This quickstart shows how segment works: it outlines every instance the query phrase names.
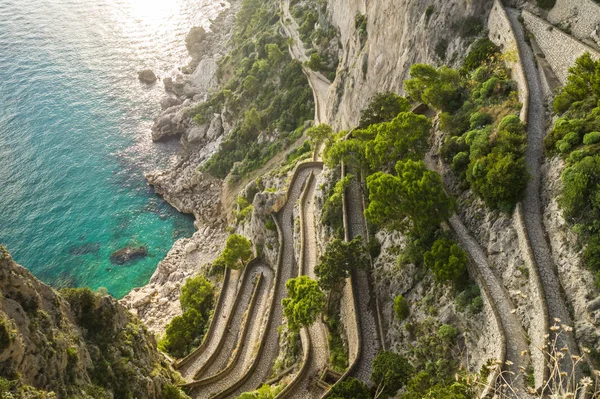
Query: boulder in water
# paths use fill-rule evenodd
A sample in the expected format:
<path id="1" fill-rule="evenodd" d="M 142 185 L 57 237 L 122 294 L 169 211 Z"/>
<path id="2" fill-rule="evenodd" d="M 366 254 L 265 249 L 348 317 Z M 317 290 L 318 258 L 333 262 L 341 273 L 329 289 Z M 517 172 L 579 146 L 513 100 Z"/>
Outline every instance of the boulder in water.
<path id="1" fill-rule="evenodd" d="M 138 72 L 138 76 L 139 80 L 145 83 L 151 84 L 157 81 L 157 77 L 154 72 L 150 69 L 146 69 Z"/>
<path id="2" fill-rule="evenodd" d="M 110 260 L 112 264 L 122 265 L 144 257 L 147 256 L 147 249 L 145 246 L 133 247 L 129 246 L 113 252 L 110 256 Z"/>

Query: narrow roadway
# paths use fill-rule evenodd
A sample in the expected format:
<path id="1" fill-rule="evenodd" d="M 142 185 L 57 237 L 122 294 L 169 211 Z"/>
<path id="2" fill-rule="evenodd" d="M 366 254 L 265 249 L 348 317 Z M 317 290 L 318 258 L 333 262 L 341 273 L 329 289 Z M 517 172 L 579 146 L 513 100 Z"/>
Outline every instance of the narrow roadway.
<path id="1" fill-rule="evenodd" d="M 541 185 L 541 172 L 540 167 L 544 154 L 543 140 L 545 136 L 545 116 L 544 97 L 538 71 L 535 64 L 533 52 L 525 40 L 525 36 L 522 25 L 518 20 L 520 13 L 516 10 L 507 8 L 507 12 L 518 42 L 518 46 L 529 88 L 529 108 L 527 126 L 527 142 L 526 161 L 531 177 L 526 189 L 525 198 L 522 204 L 525 228 L 531 245 L 536 263 L 544 289 L 544 293 L 548 308 L 549 325 L 555 324 L 554 318 L 560 319 L 560 324 L 572 326 L 572 322 L 564 300 L 561 291 L 550 249 L 542 222 L 540 189 Z M 578 355 L 578 350 L 573 338 L 572 334 L 563 332 L 557 336 L 557 349 L 568 347 L 571 355 Z M 565 356 L 562 365 L 563 371 L 570 373 L 571 369 L 570 356 Z"/>
<path id="2" fill-rule="evenodd" d="M 184 379 L 188 382 L 192 381 L 195 375 L 206 363 L 209 358 L 213 356 L 220 342 L 223 338 L 227 322 L 231 314 L 234 301 L 236 296 L 239 277 L 239 273 L 232 273 L 227 285 L 222 287 L 222 291 L 220 295 L 224 295 L 223 299 L 219 298 L 220 308 L 216 309 L 210 327 L 212 331 L 209 332 L 208 341 L 204 344 L 181 364 L 178 369 Z"/>
<path id="3" fill-rule="evenodd" d="M 196 374 L 195 379 L 199 380 L 213 376 L 225 369 L 234 353 L 238 350 L 243 343 L 241 334 L 243 324 L 242 322 L 248 309 L 257 275 L 262 272 L 269 284 L 272 282 L 272 270 L 266 265 L 262 263 L 250 265 L 251 269 L 246 271 L 246 275 L 239 292 L 237 302 L 230 317 L 229 328 L 224 336 L 220 350 L 212 357 L 211 361 L 200 374 Z"/>
<path id="4" fill-rule="evenodd" d="M 278 275 L 271 309 L 272 317 L 270 326 L 265 332 L 265 343 L 254 361 L 257 366 L 249 374 L 244 376 L 244 382 L 238 386 L 227 396 L 235 398 L 245 392 L 253 391 L 270 377 L 273 364 L 279 352 L 279 335 L 278 328 L 282 323 L 283 310 L 280 302 L 286 295 L 285 282 L 291 278 L 296 277 L 298 270 L 294 254 L 293 237 L 293 209 L 301 194 L 304 183 L 311 172 L 317 173 L 320 168 L 308 167 L 297 172 L 297 176 L 292 185 L 288 190 L 288 195 L 286 203 L 278 215 L 278 221 L 281 227 L 282 235 L 280 245 L 281 257 L 282 261 Z"/>
<path id="5" fill-rule="evenodd" d="M 352 280 L 355 285 L 355 292 L 360 324 L 360 329 L 361 349 L 357 361 L 348 376 L 357 378 L 366 383 L 370 381 L 370 377 L 372 370 L 372 364 L 375 357 L 380 348 L 380 339 L 377 329 L 376 314 L 374 301 L 371 297 L 370 293 L 372 292 L 369 280 L 369 270 L 356 270 L 352 275 Z M 356 177 L 351 184 L 345 191 L 345 198 L 348 221 L 348 235 L 350 240 L 360 236 L 365 240 L 367 239 L 367 229 L 365 224 L 363 204 L 363 195 L 361 186 Z M 350 167 L 346 173 L 351 173 Z M 352 173 L 356 176 L 359 174 Z"/>
<path id="6" fill-rule="evenodd" d="M 326 325 L 319 319 L 307 329 L 310 337 L 311 351 L 308 359 L 305 372 L 300 376 L 294 388 L 285 396 L 291 398 L 302 398 L 311 399 L 320 398 L 324 393 L 324 389 L 316 384 L 320 375 L 325 369 L 329 362 L 329 355 Z M 301 255 L 301 273 L 315 279 L 317 278 L 314 271 L 318 261 L 318 256 L 316 234 L 316 225 L 317 221 L 315 218 L 316 212 L 315 203 L 316 179 L 320 172 L 320 171 L 314 173 L 309 186 L 305 188 L 306 192 L 301 208 L 302 212 L 301 216 L 304 241 L 303 252 Z"/>
<path id="7" fill-rule="evenodd" d="M 265 316 L 269 295 L 273 281 L 273 271 L 264 264 L 261 264 L 261 271 L 266 270 L 267 274 L 263 274 L 263 278 L 255 293 L 256 301 L 245 311 L 241 320 L 235 320 L 242 325 L 245 336 L 238 343 L 232 352 L 224 352 L 222 359 L 228 359 L 236 354 L 235 361 L 229 364 L 225 363 L 222 369 L 218 369 L 223 377 L 210 382 L 210 384 L 197 387 L 191 391 L 191 396 L 195 399 L 207 399 L 212 397 L 231 385 L 231 384 L 239 379 L 247 370 L 248 364 L 253 357 L 255 348 L 259 338 L 258 333 L 261 329 Z M 257 274 L 261 272 L 257 269 L 250 280 L 253 284 L 251 288 L 254 290 L 254 285 Z"/>

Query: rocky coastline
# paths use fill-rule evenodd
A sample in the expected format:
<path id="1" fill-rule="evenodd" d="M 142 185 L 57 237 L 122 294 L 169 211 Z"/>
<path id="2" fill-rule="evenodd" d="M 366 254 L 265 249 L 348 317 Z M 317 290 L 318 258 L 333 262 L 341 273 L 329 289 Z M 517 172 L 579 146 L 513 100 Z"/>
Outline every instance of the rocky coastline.
<path id="1" fill-rule="evenodd" d="M 217 88 L 217 61 L 228 52 L 228 43 L 240 2 L 233 1 L 211 24 L 208 30 L 193 26 L 186 38 L 185 44 L 191 58 L 188 65 L 181 67 L 177 76 L 164 78 L 165 94 L 161 100 L 161 111 L 154 121 L 151 134 L 154 141 L 179 137 L 182 147 L 178 162 L 169 169 L 149 172 L 145 176 L 149 184 L 170 204 L 182 213 L 194 214 L 196 231 L 192 237 L 178 240 L 158 266 L 147 285 L 134 289 L 119 302 L 143 321 L 151 332 L 161 334 L 170 320 L 181 313 L 179 298 L 180 288 L 186 279 L 201 271 L 203 266 L 211 263 L 222 251 L 227 235 L 225 230 L 226 224 L 221 204 L 222 181 L 198 171 L 198 167 L 211 157 L 231 128 L 225 113 L 215 115 L 209 123 L 199 126 L 192 121 L 192 111 L 197 105 L 206 100 L 211 91 Z"/>

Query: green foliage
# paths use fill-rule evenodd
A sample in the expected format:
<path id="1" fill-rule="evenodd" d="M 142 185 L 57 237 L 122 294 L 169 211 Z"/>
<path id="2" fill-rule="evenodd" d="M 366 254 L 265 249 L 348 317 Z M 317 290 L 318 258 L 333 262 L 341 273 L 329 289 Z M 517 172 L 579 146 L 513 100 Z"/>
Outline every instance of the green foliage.
<path id="1" fill-rule="evenodd" d="M 428 22 L 430 18 L 433 14 L 435 10 L 434 6 L 433 5 L 429 5 L 426 9 L 425 14 L 426 18 L 426 22 Z"/>
<path id="2" fill-rule="evenodd" d="M 349 187 L 354 177 L 352 174 L 346 174 L 344 177 L 331 186 L 331 188 L 327 194 L 322 209 L 322 217 L 321 221 L 326 225 L 330 227 L 340 236 L 343 229 L 343 195 L 347 187 Z"/>
<path id="3" fill-rule="evenodd" d="M 367 144 L 367 141 L 356 139 L 340 139 L 325 148 L 323 157 L 326 165 L 331 168 L 337 166 L 342 162 L 349 165 L 352 165 L 361 169 L 365 169 L 368 168 L 368 164 L 365 153 Z"/>
<path id="4" fill-rule="evenodd" d="M 161 393 L 161 399 L 183 399 L 188 397 L 181 391 L 181 389 L 171 384 L 164 384 Z"/>
<path id="5" fill-rule="evenodd" d="M 467 287 L 456 296 L 454 302 L 456 307 L 458 311 L 462 312 L 466 311 L 472 314 L 476 314 L 480 312 L 483 308 L 483 302 L 480 294 L 480 290 L 477 284 L 472 281 Z"/>
<path id="6" fill-rule="evenodd" d="M 313 53 L 314 54 L 311 54 L 308 63 L 307 61 L 307 66 L 311 69 L 315 71 L 319 71 L 323 69 L 323 61 L 319 53 Z"/>
<path id="7" fill-rule="evenodd" d="M 366 145 L 365 152 L 366 158 L 369 163 L 372 170 L 388 170 L 392 169 L 397 160 L 411 159 L 416 160 L 421 159 L 428 148 L 427 141 L 431 127 L 429 120 L 423 115 L 417 115 L 411 112 L 401 112 L 390 122 L 386 122 L 370 126 L 365 134 L 369 137 L 374 137 L 373 141 Z"/>
<path id="8" fill-rule="evenodd" d="M 212 284 L 202 276 L 197 276 L 192 278 L 187 279 L 181 290 L 180 301 L 183 312 L 181 316 L 177 316 L 173 318 L 167 327 L 165 334 L 159 344 L 161 349 L 176 357 L 183 357 L 190 353 L 193 348 L 199 345 L 204 334 L 205 326 L 214 302 L 214 290 Z"/>
<path id="9" fill-rule="evenodd" d="M 224 250 L 220 256 L 228 268 L 236 270 L 245 267 L 247 263 L 253 256 L 251 242 L 246 238 L 237 234 L 231 234 L 228 238 Z"/>
<path id="10" fill-rule="evenodd" d="M 328 397 L 331 399 L 346 399 L 350 398 L 355 399 L 371 399 L 372 397 L 369 389 L 364 383 L 357 379 L 353 377 L 348 377 L 337 384 L 332 388 Z"/>
<path id="11" fill-rule="evenodd" d="M 314 143 L 318 143 L 329 140 L 332 136 L 332 129 L 329 125 L 325 124 L 319 124 L 308 129 L 306 133 Z"/>
<path id="12" fill-rule="evenodd" d="M 537 2 L 538 7 L 548 10 L 552 9 L 555 6 L 556 0 L 536 0 Z"/>
<path id="13" fill-rule="evenodd" d="M 424 262 L 426 266 L 430 268 L 433 272 L 437 281 L 443 282 L 454 281 L 464 276 L 466 272 L 467 258 L 465 251 L 460 248 L 457 243 L 450 239 L 444 237 L 436 240 L 432 247 L 432 249 L 424 254 Z"/>
<path id="14" fill-rule="evenodd" d="M 361 129 L 365 129 L 371 125 L 390 121 L 396 117 L 399 113 L 409 111 L 410 105 L 407 99 L 392 92 L 381 92 L 372 97 L 368 106 L 368 107 L 361 111 L 361 116 L 358 128 Z"/>
<path id="15" fill-rule="evenodd" d="M 0 318 L 0 353 L 9 347 L 13 339 L 11 332 L 11 329 L 9 325 L 7 320 L 3 318 Z"/>
<path id="16" fill-rule="evenodd" d="M 484 27 L 480 19 L 474 16 L 468 16 L 461 21 L 456 23 L 454 27 L 457 30 L 459 35 L 464 38 L 475 36 L 479 34 L 483 31 Z"/>
<path id="17" fill-rule="evenodd" d="M 323 311 L 325 304 L 325 295 L 321 290 L 318 283 L 307 276 L 300 276 L 286 281 L 286 288 L 288 292 L 288 296 L 282 300 L 283 310 L 289 325 L 290 329 L 297 331 L 302 327 L 307 327 L 314 323 L 318 314 Z"/>
<path id="18" fill-rule="evenodd" d="M 473 129 L 479 129 L 483 127 L 492 123 L 493 119 L 491 115 L 487 113 L 483 112 L 476 112 L 471 115 L 470 120 L 470 128 Z"/>
<path id="19" fill-rule="evenodd" d="M 392 351 L 379 351 L 373 362 L 373 370 L 371 375 L 371 379 L 376 385 L 381 398 L 387 398 L 395 395 L 398 390 L 404 386 L 410 377 L 414 370 L 408 359 Z"/>
<path id="20" fill-rule="evenodd" d="M 453 326 L 448 324 L 444 324 L 440 326 L 438 330 L 438 334 L 441 340 L 449 343 L 456 339 L 458 335 L 458 330 Z"/>
<path id="21" fill-rule="evenodd" d="M 470 399 L 472 396 L 467 385 L 462 383 L 456 382 L 449 386 L 437 385 L 431 388 L 423 398 L 424 399 Z"/>
<path id="22" fill-rule="evenodd" d="M 464 86 L 459 74 L 456 70 L 443 66 L 437 69 L 429 65 L 421 64 L 413 64 L 410 69 L 411 78 L 405 81 L 405 88 L 410 97 L 416 100 L 426 104 L 435 109 L 446 112 L 454 112 L 460 108 L 464 100 L 465 91 Z"/>
<path id="23" fill-rule="evenodd" d="M 443 61 L 444 60 L 446 59 L 446 54 L 448 46 L 448 41 L 445 39 L 440 39 L 437 43 L 434 49 L 435 54 L 437 55 L 439 59 Z"/>
<path id="24" fill-rule="evenodd" d="M 594 132 L 586 133 L 583 139 L 583 144 L 586 145 L 590 145 L 598 143 L 600 143 L 600 132 Z"/>
<path id="25" fill-rule="evenodd" d="M 251 392 L 246 392 L 241 395 L 236 399 L 273 399 L 280 393 L 284 386 L 279 385 L 272 387 L 266 384 L 261 386 L 258 390 Z"/>
<path id="26" fill-rule="evenodd" d="M 368 37 L 367 26 L 367 17 L 359 12 L 358 11 L 355 17 L 355 28 L 361 44 L 361 48 L 363 46 L 365 42 Z"/>
<path id="27" fill-rule="evenodd" d="M 396 164 L 396 175 L 378 172 L 368 177 L 367 182 L 369 193 L 369 204 L 365 212 L 368 219 L 375 224 L 383 226 L 391 226 L 405 232 L 409 232 L 416 236 L 429 234 L 453 213 L 455 206 L 454 200 L 445 193 L 441 177 L 436 172 L 428 170 L 422 161 L 414 161 L 410 160 L 400 161 Z"/>
<path id="28" fill-rule="evenodd" d="M 86 329 L 87 333 L 95 339 L 104 341 L 109 338 L 105 333 L 106 326 L 112 324 L 115 310 L 100 306 L 100 296 L 87 288 L 65 288 L 60 290 L 61 296 L 68 301 L 79 325 Z"/>
<path id="29" fill-rule="evenodd" d="M 348 242 L 336 238 L 327 245 L 325 252 L 319 259 L 319 263 L 315 268 L 315 273 L 318 279 L 319 286 L 324 290 L 332 290 L 340 292 L 345 283 L 345 279 L 349 276 L 351 271 L 356 268 L 360 269 L 364 269 L 368 268 L 370 263 L 367 251 L 362 241 L 362 237 L 356 237 L 352 241 Z"/>
<path id="30" fill-rule="evenodd" d="M 470 51 L 465 59 L 462 69 L 463 71 L 468 72 L 476 69 L 496 56 L 500 53 L 500 48 L 487 37 L 478 40 L 473 44 Z"/>
<path id="31" fill-rule="evenodd" d="M 401 322 L 405 320 L 409 315 L 409 308 L 407 300 L 405 299 L 403 295 L 400 294 L 395 297 L 394 302 L 394 309 L 397 319 Z"/>
<path id="32" fill-rule="evenodd" d="M 279 33 L 278 7 L 276 3 L 257 0 L 243 0 L 241 9 L 237 14 L 230 52 L 220 60 L 218 72 L 223 84 L 223 89 L 213 95 L 208 101 L 201 104 L 192 112 L 197 124 L 208 123 L 214 113 L 221 113 L 225 108 L 230 114 L 242 116 L 241 120 L 236 120 L 235 127 L 221 144 L 218 151 L 202 166 L 202 170 L 224 179 L 229 173 L 234 182 L 252 171 L 263 166 L 268 160 L 299 138 L 305 121 L 312 119 L 314 112 L 314 102 L 312 92 L 299 62 L 291 59 L 287 49 L 287 42 Z M 261 133 L 273 139 L 262 141 L 256 140 Z"/>
<path id="33" fill-rule="evenodd" d="M 328 312 L 324 316 L 324 322 L 328 329 L 328 345 L 330 353 L 330 362 L 333 370 L 340 372 L 344 372 L 348 366 L 348 353 L 342 340 L 342 327 L 340 317 L 340 307 L 338 301 L 337 306 L 329 306 Z"/>

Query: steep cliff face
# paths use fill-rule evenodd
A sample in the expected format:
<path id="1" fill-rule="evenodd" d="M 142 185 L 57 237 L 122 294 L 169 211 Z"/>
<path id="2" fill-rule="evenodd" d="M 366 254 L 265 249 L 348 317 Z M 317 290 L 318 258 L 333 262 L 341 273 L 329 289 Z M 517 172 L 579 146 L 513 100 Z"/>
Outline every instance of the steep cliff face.
<path id="1" fill-rule="evenodd" d="M 415 63 L 445 64 L 453 66 L 467 53 L 466 49 L 472 41 L 471 33 L 478 30 L 477 24 L 484 24 L 493 2 L 489 0 L 482 1 L 468 0 L 435 0 L 427 2 L 416 0 L 384 0 L 373 2 L 358 0 L 328 0 L 329 14 L 334 24 L 339 27 L 342 50 L 340 65 L 337 76 L 330 90 L 327 108 L 329 122 L 336 128 L 345 129 L 356 125 L 360 116 L 357 110 L 364 109 L 374 94 L 384 91 L 402 92 L 403 81 L 408 77 L 410 66 Z M 359 31 L 357 15 L 364 15 L 366 19 L 366 35 Z"/>
<path id="2" fill-rule="evenodd" d="M 15 263 L 5 249 L 0 247 L 0 373 L 3 382 L 0 386 L 0 397 L 21 397 L 25 385 L 40 390 L 39 397 L 70 397 L 97 398 L 130 397 L 161 398 L 171 390 L 174 398 L 179 397 L 179 391 L 173 387 L 176 378 L 163 356 L 158 351 L 153 337 L 141 323 L 111 297 L 93 293 L 86 289 L 70 289 L 59 293 L 37 280 L 30 272 Z"/>

